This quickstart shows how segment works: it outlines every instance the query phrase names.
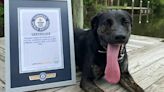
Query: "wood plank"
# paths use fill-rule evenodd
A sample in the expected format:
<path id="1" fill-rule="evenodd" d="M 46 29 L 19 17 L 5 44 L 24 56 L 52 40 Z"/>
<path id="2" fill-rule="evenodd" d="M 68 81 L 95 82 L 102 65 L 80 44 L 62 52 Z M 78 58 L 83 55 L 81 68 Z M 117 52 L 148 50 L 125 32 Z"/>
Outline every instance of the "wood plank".
<path id="1" fill-rule="evenodd" d="M 5 60 L 5 55 L 4 42 L 4 37 L 2 38 L 0 38 L 0 92 L 5 92 L 5 83 L 4 85 L 5 77 L 5 73 L 4 75 L 5 71 L 4 72 L 5 67 L 4 60 L 5 62 L 4 58 Z"/>
<path id="2" fill-rule="evenodd" d="M 164 81 L 164 77 L 163 79 L 164 73 L 163 75 L 164 63 L 161 61 L 164 61 L 164 44 L 159 42 L 162 39 L 158 38 L 155 38 L 139 36 L 132 35 L 131 38 L 132 40 L 128 43 L 130 44 L 134 44 L 134 45 L 139 44 L 136 46 L 140 46 L 143 48 L 138 48 L 129 46 L 128 48 L 130 51 L 128 52 L 129 56 L 129 68 L 132 75 L 136 81 L 137 82 L 145 89 L 146 89 L 146 92 L 163 92 L 159 90 L 164 90 L 164 85 L 162 84 Z M 70 86 L 64 87 L 47 89 L 43 90 L 33 91 L 34 92 L 84 92 L 80 89 L 79 84 L 80 78 L 80 74 L 81 73 L 77 74 L 77 81 L 78 79 L 77 85 Z M 4 63 L 3 58 L 4 60 L 4 55 L 3 55 L 5 52 L 3 48 L 4 48 L 4 39 L 0 40 L 0 79 L 2 80 L 0 83 L 0 92 L 5 92 L 4 87 L 5 84 L 2 81 L 6 80 L 4 78 L 5 69 L 4 71 Z M 103 79 L 101 80 L 96 82 L 99 87 L 105 90 L 105 92 L 127 92 L 126 90 L 119 85 L 112 85 L 108 83 L 104 80 Z M 151 42 L 151 43 L 144 42 L 146 41 Z M 160 80 L 158 79 L 163 78 Z M 159 87 L 160 85 L 160 89 Z M 136 44 L 135 43 L 136 41 Z M 153 43 L 155 44 L 152 44 Z M 160 81 L 157 81 L 158 80 Z"/>
<path id="3" fill-rule="evenodd" d="M 79 86 L 79 82 L 77 85 L 69 86 L 57 91 L 54 92 L 84 92 Z"/>
<path id="4" fill-rule="evenodd" d="M 152 64 L 150 67 L 150 65 L 146 68 L 141 70 L 141 68 L 145 67 L 145 65 L 149 64 L 150 62 L 145 61 L 143 65 L 142 63 L 138 69 L 140 71 L 135 72 L 134 71 L 132 75 L 136 81 L 137 83 L 138 81 L 138 84 L 142 84 L 145 85 L 146 81 L 150 81 L 149 85 L 146 85 L 147 86 L 146 87 L 152 84 L 150 83 L 153 83 L 153 80 L 154 80 L 154 81 L 159 79 L 160 77 L 159 75 L 160 74 L 163 72 L 157 72 L 159 71 L 164 70 L 164 69 L 160 67 L 164 64 L 162 64 L 164 60 L 163 59 L 164 55 L 164 51 L 161 52 L 163 53 L 155 52 L 153 51 L 155 50 L 156 52 L 155 48 L 154 50 L 151 50 L 155 53 L 151 53 L 154 55 L 152 56 L 158 55 L 160 56 L 155 58 L 157 59 L 153 59 L 152 62 L 157 62 L 154 64 L 155 63 L 151 63 Z M 130 58 L 130 59 L 133 65 L 134 64 L 135 64 L 133 60 L 136 59 L 139 61 L 140 59 L 144 59 L 142 58 L 145 57 L 147 57 L 148 54 L 142 53 L 144 54 L 138 57 L 134 58 Z M 116 91 L 117 92 L 123 92 L 127 90 L 120 88 L 117 90 L 109 90 L 114 92 Z M 151 74 L 155 72 L 156 72 L 158 73 L 151 76 L 154 76 L 154 77 L 148 76 L 150 77 L 145 76 L 147 75 L 143 76 L 144 73 L 145 75 L 145 71 L 147 74 Z M 131 70 L 135 70 L 136 67 L 132 67 L 130 66 L 132 65 L 128 65 L 131 67 L 130 72 Z M 139 83 L 139 81 L 140 79 L 141 83 Z M 150 59 L 149 56 L 148 59 Z M 143 56 L 144 57 L 140 57 L 142 56 Z M 157 76 L 159 76 L 159 77 L 156 77 Z M 155 79 L 151 79 L 154 78 L 155 78 Z M 163 48 L 162 46 L 161 48 Z M 164 74 L 161 74 L 163 75 L 164 75 Z M 142 85 L 140 86 L 142 87 Z M 144 85 L 143 87 L 144 89 Z M 148 52 L 149 54 L 149 51 Z M 161 62 L 158 62 L 159 61 Z"/>
<path id="5" fill-rule="evenodd" d="M 136 52 L 134 55 L 134 53 L 129 55 L 129 66 L 130 64 L 129 68 L 131 71 L 129 72 L 133 73 L 136 72 L 141 69 L 148 66 L 153 63 L 157 60 L 164 57 L 164 51 L 163 47 L 164 49 L 164 44 L 162 43 L 160 44 L 158 45 L 160 46 L 156 46 L 152 48 L 146 47 L 146 51 L 145 49 L 139 50 L 139 52 Z"/>
<path id="6" fill-rule="evenodd" d="M 106 79 L 100 79 L 102 80 L 96 81 L 96 82 L 98 86 L 106 92 L 128 92 L 118 84 L 112 85 L 114 84 L 109 84 L 109 83 L 104 80 Z"/>
<path id="7" fill-rule="evenodd" d="M 5 52 L 4 47 L 0 47 L 0 53 L 3 57 L 5 54 Z"/>
<path id="8" fill-rule="evenodd" d="M 4 83 L 5 79 L 5 63 L 4 62 L 0 60 L 0 81 L 1 79 Z"/>
<path id="9" fill-rule="evenodd" d="M 147 88 L 145 92 L 164 92 L 164 75 L 161 79 L 154 83 L 150 86 Z"/>
<path id="10" fill-rule="evenodd" d="M 58 90 L 62 89 L 64 87 L 59 87 L 61 88 L 55 88 L 45 89 L 33 91 L 30 92 L 56 92 Z"/>
<path id="11" fill-rule="evenodd" d="M 164 76 L 164 71 L 163 73 L 164 67 L 164 61 L 163 63 L 164 59 L 164 58 L 162 58 L 156 61 L 153 62 L 156 62 L 152 64 L 137 72 L 133 74 L 132 75 L 135 80 L 141 87 L 145 89 L 151 85 L 162 77 Z"/>
<path id="12" fill-rule="evenodd" d="M 5 85 L 1 80 L 0 83 L 0 92 L 5 92 Z"/>
<path id="13" fill-rule="evenodd" d="M 150 42 L 141 40 L 131 39 L 128 41 L 133 44 L 137 44 L 136 43 L 140 44 L 144 45 L 142 44 L 147 44 L 151 45 L 155 43 L 156 42 Z"/>
<path id="14" fill-rule="evenodd" d="M 127 46 L 135 48 L 142 48 L 144 46 L 133 44 L 129 44 L 131 43 L 127 44 Z"/>
<path id="15" fill-rule="evenodd" d="M 4 38 L 0 38 L 0 60 L 4 62 L 5 60 L 5 53 L 4 42 Z"/>
<path id="16" fill-rule="evenodd" d="M 116 92 L 126 92 L 126 90 L 122 88 L 118 85 L 113 85 L 109 84 L 106 82 L 102 80 L 98 81 L 97 83 L 100 87 L 106 91 L 108 91 L 113 92 L 111 91 Z M 60 91 L 62 92 L 66 92 L 65 91 L 61 89 Z M 143 75 L 143 71 L 142 73 L 138 73 L 141 75 Z M 143 66 L 139 68 L 145 67 Z M 137 59 L 139 59 L 138 56 Z M 143 70 L 144 72 L 146 71 L 144 70 Z M 151 47 L 150 49 L 152 49 Z M 155 52 L 154 54 L 156 54 Z M 154 66 L 153 64 L 152 66 Z M 145 77 L 147 77 L 146 75 Z M 163 53 L 163 55 L 164 55 L 164 54 Z M 145 56 L 144 55 L 144 57 L 145 57 Z M 141 59 L 142 59 L 142 58 L 141 57 Z M 148 63 L 149 63 L 149 62 L 148 61 Z M 150 69 L 150 68 L 149 67 L 149 69 Z M 157 69 L 157 71 L 158 71 L 158 70 Z M 133 75 L 133 74 L 132 73 L 132 75 Z M 144 82 L 145 82 L 145 81 L 144 80 Z"/>
<path id="17" fill-rule="evenodd" d="M 121 87 L 117 90 L 113 92 L 129 92 L 127 90 Z"/>
<path id="18" fill-rule="evenodd" d="M 163 38 L 158 38 L 145 36 L 133 35 L 131 35 L 130 39 L 134 39 L 142 41 L 153 42 L 159 42 L 163 40 Z"/>
<path id="19" fill-rule="evenodd" d="M 126 90 L 119 85 L 118 84 L 114 85 L 107 83 L 104 79 L 100 79 L 102 80 L 96 81 L 96 83 L 97 85 L 106 92 L 128 92 Z M 54 92 L 84 92 L 79 86 L 79 82 L 77 85 L 71 86 L 66 87 L 57 91 Z"/>
<path id="20" fill-rule="evenodd" d="M 4 49 L 5 45 L 5 38 L 4 37 L 0 37 L 0 48 Z"/>
<path id="21" fill-rule="evenodd" d="M 4 82 L 0 80 L 0 88 L 5 88 L 5 86 Z"/>
<path id="22" fill-rule="evenodd" d="M 0 92 L 5 92 L 5 89 L 4 88 L 0 88 Z"/>

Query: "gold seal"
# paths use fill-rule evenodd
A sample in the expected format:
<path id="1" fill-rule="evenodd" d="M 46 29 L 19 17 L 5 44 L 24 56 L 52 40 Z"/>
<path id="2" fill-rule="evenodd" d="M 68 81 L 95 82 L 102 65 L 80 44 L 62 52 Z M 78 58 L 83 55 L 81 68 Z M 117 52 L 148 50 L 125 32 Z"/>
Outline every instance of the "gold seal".
<path id="1" fill-rule="evenodd" d="M 38 75 L 33 75 L 29 76 L 29 80 L 33 81 L 36 80 L 41 80 L 40 74 Z M 56 73 L 47 73 L 45 77 L 45 79 L 56 78 Z"/>

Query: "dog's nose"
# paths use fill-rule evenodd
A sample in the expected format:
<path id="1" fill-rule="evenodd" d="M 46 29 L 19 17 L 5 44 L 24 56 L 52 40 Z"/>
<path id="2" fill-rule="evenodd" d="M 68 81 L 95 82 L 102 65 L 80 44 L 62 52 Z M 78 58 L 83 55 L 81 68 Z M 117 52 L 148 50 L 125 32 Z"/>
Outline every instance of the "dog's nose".
<path id="1" fill-rule="evenodd" d="M 124 41 L 126 38 L 126 36 L 122 35 L 117 35 L 116 37 L 115 35 L 115 40 L 118 41 Z"/>

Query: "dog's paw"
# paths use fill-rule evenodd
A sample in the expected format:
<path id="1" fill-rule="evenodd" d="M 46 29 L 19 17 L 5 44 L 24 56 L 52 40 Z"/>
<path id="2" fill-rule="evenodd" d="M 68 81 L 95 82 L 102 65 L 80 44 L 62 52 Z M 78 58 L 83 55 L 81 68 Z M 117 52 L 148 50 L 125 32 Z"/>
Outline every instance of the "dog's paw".
<path id="1" fill-rule="evenodd" d="M 130 92 L 144 92 L 144 90 L 133 80 L 132 76 L 128 73 L 124 74 L 122 74 L 122 76 L 120 80 L 120 82 L 121 86 L 122 86 Z"/>
<path id="2" fill-rule="evenodd" d="M 82 81 L 81 79 L 80 86 L 84 91 L 85 92 L 105 92 L 97 86 L 94 82 L 89 80 L 83 79 Z"/>
<path id="3" fill-rule="evenodd" d="M 136 84 L 136 86 L 134 90 L 136 91 L 134 92 L 144 92 L 144 91 L 141 87 Z"/>
<path id="4" fill-rule="evenodd" d="M 84 91 L 85 92 L 105 92 L 103 90 L 96 86 L 92 86 L 94 85 L 90 86 L 85 86 L 81 87 Z"/>

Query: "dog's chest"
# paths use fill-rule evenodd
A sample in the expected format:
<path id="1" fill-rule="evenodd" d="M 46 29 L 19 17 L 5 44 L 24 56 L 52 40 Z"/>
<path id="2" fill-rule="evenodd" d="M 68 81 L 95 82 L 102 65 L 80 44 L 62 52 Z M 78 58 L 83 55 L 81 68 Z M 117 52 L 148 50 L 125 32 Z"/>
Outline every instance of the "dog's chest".
<path id="1" fill-rule="evenodd" d="M 105 68 L 106 62 L 106 53 L 100 53 L 98 52 L 95 57 L 95 61 L 94 59 L 96 65 L 97 65 L 103 68 L 104 66 Z"/>

